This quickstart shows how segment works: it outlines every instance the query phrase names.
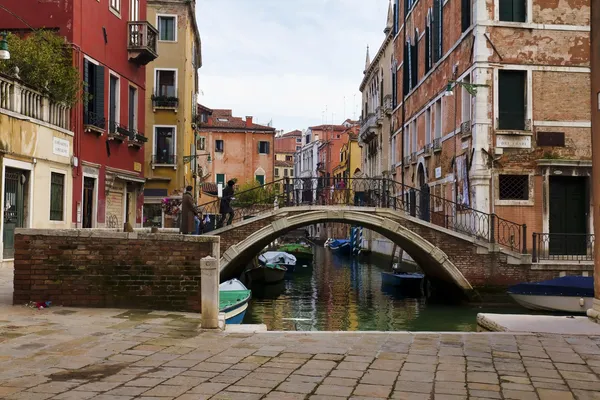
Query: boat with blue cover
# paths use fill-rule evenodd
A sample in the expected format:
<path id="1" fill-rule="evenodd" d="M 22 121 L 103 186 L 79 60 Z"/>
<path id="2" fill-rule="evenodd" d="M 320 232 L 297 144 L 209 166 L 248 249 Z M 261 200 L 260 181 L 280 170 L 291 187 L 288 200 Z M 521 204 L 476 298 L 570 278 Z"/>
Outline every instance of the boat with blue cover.
<path id="1" fill-rule="evenodd" d="M 338 254 L 351 255 L 353 250 L 351 241 L 348 239 L 328 239 L 326 243 L 325 242 L 325 247 L 327 247 L 331 250 Z"/>
<path id="2" fill-rule="evenodd" d="M 232 279 L 219 284 L 219 311 L 225 314 L 225 320 L 226 324 L 241 324 L 245 315 L 251 295 L 251 291 L 247 289 L 245 285 L 237 279 Z"/>
<path id="3" fill-rule="evenodd" d="M 516 284 L 508 288 L 508 294 L 518 303 L 524 307 L 535 310 L 565 312 L 570 313 L 584 313 L 592 307 L 594 295 L 594 288 L 593 277 L 577 276 L 565 276 L 549 280 L 538 282 Z"/>

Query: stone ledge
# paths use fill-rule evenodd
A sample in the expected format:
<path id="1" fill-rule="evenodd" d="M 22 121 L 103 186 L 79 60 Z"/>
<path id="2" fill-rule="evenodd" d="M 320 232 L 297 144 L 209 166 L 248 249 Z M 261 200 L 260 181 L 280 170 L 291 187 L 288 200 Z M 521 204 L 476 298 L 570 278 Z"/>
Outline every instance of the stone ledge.
<path id="1" fill-rule="evenodd" d="M 135 232 L 131 233 L 108 229 L 39 229 L 19 228 L 15 230 L 15 235 L 32 236 L 70 237 L 94 238 L 144 240 L 168 241 L 185 242 L 208 243 L 217 243 L 221 240 L 219 236 L 209 235 L 184 235 L 169 233 L 157 233 Z"/>

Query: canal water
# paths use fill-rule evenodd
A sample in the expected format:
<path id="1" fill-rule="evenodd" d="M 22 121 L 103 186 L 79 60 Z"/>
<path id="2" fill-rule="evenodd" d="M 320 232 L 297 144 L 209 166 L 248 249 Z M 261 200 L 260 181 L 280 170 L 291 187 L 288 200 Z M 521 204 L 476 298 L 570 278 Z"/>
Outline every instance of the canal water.
<path id="1" fill-rule="evenodd" d="M 496 304 L 452 304 L 439 299 L 434 302 L 421 298 L 405 298 L 395 288 L 382 287 L 381 272 L 390 268 L 390 262 L 375 257 L 358 260 L 352 257 L 340 256 L 321 246 L 314 246 L 314 264 L 309 267 L 296 266 L 295 272 L 278 284 L 262 286 L 252 285 L 252 298 L 243 322 L 250 324 L 264 323 L 271 330 L 355 331 L 360 330 L 397 331 L 401 330 L 420 331 L 477 331 L 476 314 L 482 312 L 507 313 L 527 313 L 525 309 L 511 303 L 508 297 Z"/>

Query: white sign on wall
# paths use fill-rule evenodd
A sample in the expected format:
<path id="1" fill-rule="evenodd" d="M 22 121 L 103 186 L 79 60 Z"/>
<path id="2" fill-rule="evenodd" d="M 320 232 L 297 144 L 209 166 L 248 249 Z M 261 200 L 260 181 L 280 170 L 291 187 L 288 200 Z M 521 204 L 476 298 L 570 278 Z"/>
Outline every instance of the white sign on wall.
<path id="1" fill-rule="evenodd" d="M 527 149 L 531 148 L 531 136 L 511 135 L 496 135 L 496 147 L 503 148 L 523 148 Z"/>
<path id="2" fill-rule="evenodd" d="M 58 155 L 58 156 L 69 157 L 70 149 L 70 144 L 68 140 L 63 139 L 55 137 L 53 137 L 53 154 Z"/>
<path id="3" fill-rule="evenodd" d="M 435 170 L 435 177 L 436 179 L 441 177 L 442 173 L 441 171 L 441 167 L 436 167 Z"/>

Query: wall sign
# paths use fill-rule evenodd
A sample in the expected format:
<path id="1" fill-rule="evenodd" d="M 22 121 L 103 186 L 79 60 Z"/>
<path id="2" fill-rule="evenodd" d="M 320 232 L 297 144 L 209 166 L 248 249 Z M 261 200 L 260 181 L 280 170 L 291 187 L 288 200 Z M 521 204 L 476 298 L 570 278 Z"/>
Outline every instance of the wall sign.
<path id="1" fill-rule="evenodd" d="M 441 171 L 441 167 L 436 167 L 435 170 L 435 177 L 436 179 L 441 177 L 442 173 Z"/>
<path id="2" fill-rule="evenodd" d="M 531 148 L 531 136 L 511 135 L 496 135 L 496 147 L 503 148 L 523 148 L 527 149 Z"/>
<path id="3" fill-rule="evenodd" d="M 70 144 L 68 140 L 63 139 L 55 137 L 53 137 L 53 154 L 58 155 L 58 156 L 69 157 L 70 149 Z"/>

